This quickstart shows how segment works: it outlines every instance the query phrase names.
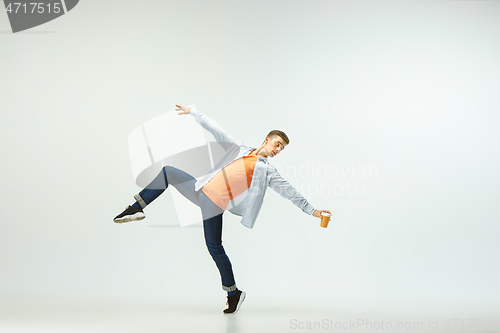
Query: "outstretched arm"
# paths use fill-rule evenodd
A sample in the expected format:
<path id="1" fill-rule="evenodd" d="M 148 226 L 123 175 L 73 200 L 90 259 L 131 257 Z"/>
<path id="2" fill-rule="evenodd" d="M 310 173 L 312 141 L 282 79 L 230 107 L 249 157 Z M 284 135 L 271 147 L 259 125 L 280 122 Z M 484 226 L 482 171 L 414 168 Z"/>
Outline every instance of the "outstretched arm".
<path id="1" fill-rule="evenodd" d="M 232 146 L 241 144 L 241 142 L 230 135 L 221 128 L 219 124 L 201 112 L 195 109 L 191 108 L 183 107 L 179 105 L 175 105 L 179 108 L 175 111 L 181 111 L 177 114 L 181 115 L 185 114 L 189 114 L 193 115 L 195 119 L 200 125 L 211 133 L 219 144 L 223 147 L 226 151 L 232 147 Z"/>
<path id="2" fill-rule="evenodd" d="M 283 197 L 292 201 L 296 206 L 300 208 L 306 213 L 315 217 L 321 218 L 321 212 L 326 212 L 331 214 L 331 212 L 327 210 L 315 210 L 314 208 L 289 182 L 282 178 L 278 172 L 275 172 L 269 184 L 269 186 Z"/>

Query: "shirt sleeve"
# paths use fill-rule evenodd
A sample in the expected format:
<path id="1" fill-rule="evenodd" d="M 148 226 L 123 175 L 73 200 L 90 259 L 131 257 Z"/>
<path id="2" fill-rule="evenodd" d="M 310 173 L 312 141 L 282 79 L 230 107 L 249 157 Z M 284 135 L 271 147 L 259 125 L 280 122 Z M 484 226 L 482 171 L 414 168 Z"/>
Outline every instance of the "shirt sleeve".
<path id="1" fill-rule="evenodd" d="M 219 124 L 201 112 L 193 108 L 190 113 L 200 125 L 211 133 L 219 144 L 223 147 L 225 151 L 229 150 L 233 145 L 241 145 L 241 142 L 233 137 L 223 130 Z"/>
<path id="2" fill-rule="evenodd" d="M 285 198 L 291 200 L 293 204 L 302 209 L 302 211 L 311 216 L 315 209 L 289 182 L 282 178 L 278 172 L 274 172 L 274 173 L 268 186 Z"/>

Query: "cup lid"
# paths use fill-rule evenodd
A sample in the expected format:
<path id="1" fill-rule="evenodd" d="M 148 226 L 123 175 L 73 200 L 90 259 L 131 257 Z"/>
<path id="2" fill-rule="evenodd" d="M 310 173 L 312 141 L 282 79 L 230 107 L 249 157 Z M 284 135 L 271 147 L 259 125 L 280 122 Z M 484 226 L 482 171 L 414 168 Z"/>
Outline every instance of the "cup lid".
<path id="1" fill-rule="evenodd" d="M 324 212 L 322 212 L 321 215 L 324 216 L 331 217 L 332 215 L 328 213 Z"/>

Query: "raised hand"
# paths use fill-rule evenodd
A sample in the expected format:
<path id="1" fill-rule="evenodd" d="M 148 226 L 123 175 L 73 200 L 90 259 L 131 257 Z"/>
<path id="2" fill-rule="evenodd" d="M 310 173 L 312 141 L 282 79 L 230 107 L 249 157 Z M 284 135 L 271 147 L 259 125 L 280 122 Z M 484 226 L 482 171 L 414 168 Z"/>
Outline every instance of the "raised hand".
<path id="1" fill-rule="evenodd" d="M 184 107 L 183 107 L 179 105 L 175 105 L 179 108 L 176 109 L 176 111 L 181 111 L 177 114 L 179 115 L 186 114 L 190 114 L 190 112 L 192 108 Z"/>

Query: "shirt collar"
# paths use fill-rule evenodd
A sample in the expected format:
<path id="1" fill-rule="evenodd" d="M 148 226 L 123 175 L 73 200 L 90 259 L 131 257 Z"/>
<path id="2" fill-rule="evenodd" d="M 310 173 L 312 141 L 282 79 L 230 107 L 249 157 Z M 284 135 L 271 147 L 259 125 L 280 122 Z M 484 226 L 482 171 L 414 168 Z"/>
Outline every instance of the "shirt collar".
<path id="1" fill-rule="evenodd" d="M 262 159 L 267 163 L 269 163 L 268 158 L 269 157 L 258 157 L 258 159 Z M 249 153 L 246 155 L 249 155 L 258 148 L 250 147 L 249 146 L 250 150 Z"/>

